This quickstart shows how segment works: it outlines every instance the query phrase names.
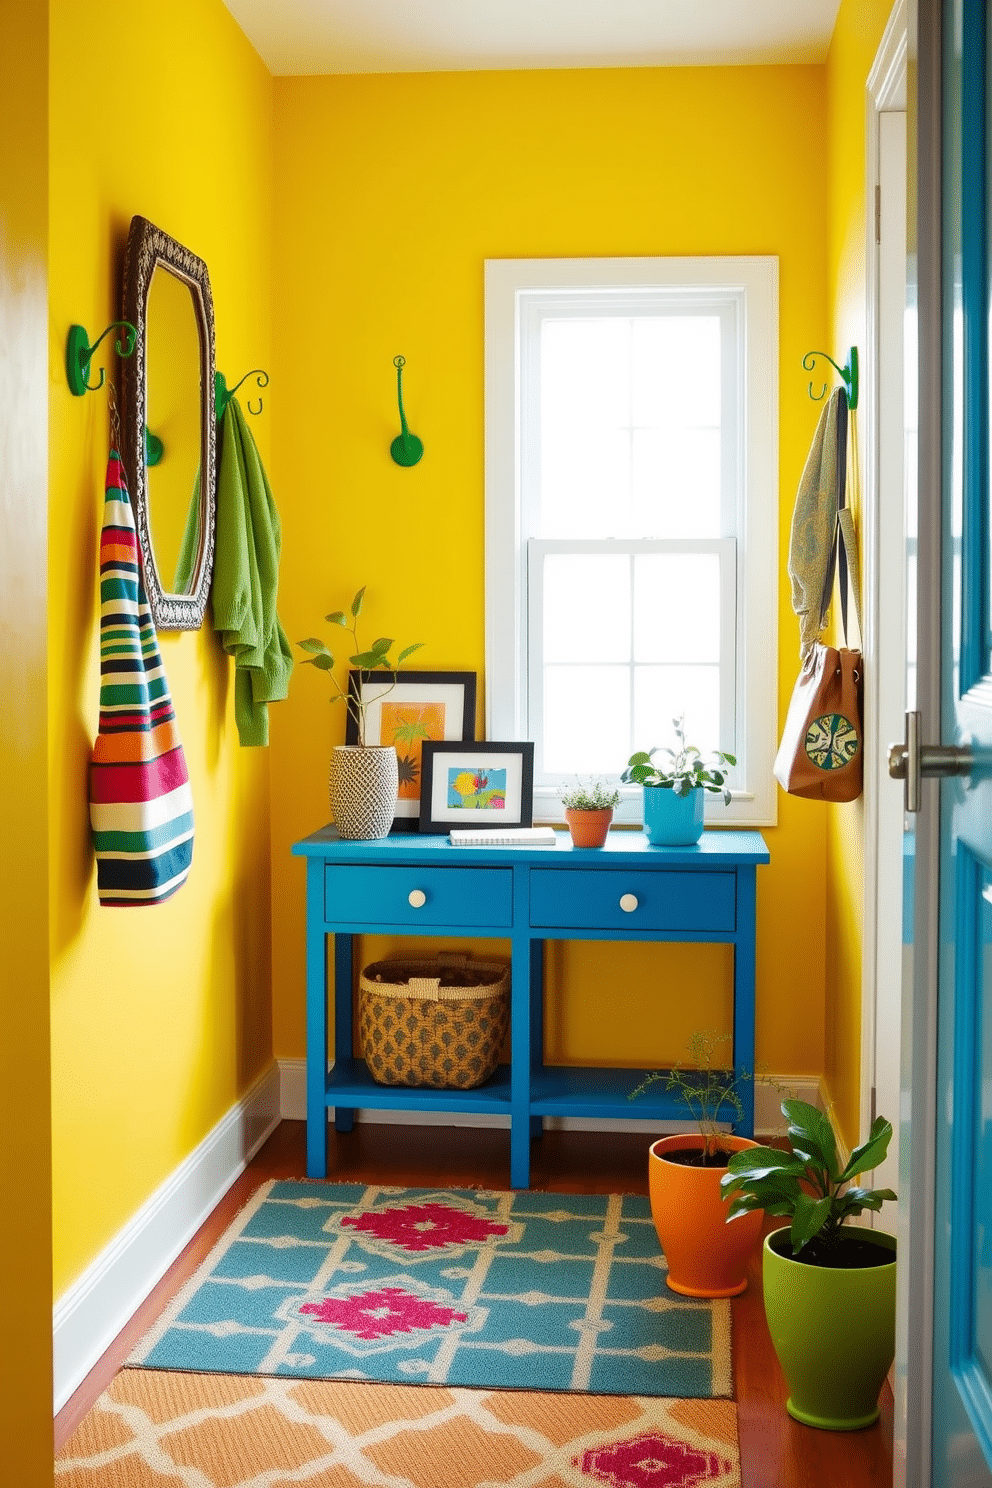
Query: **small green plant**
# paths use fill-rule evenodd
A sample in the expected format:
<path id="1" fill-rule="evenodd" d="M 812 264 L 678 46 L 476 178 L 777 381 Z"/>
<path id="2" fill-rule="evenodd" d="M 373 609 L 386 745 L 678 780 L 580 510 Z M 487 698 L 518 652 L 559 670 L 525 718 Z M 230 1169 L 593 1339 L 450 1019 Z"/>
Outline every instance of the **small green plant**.
<path id="1" fill-rule="evenodd" d="M 620 804 L 621 794 L 619 789 L 601 780 L 596 780 L 588 783 L 578 782 L 574 785 L 562 787 L 558 792 L 562 805 L 566 810 L 591 811 L 614 809 Z"/>
<path id="2" fill-rule="evenodd" d="M 789 1151 L 767 1147 L 752 1148 L 732 1155 L 720 1186 L 725 1197 L 732 1197 L 727 1219 L 758 1209 L 771 1216 L 788 1216 L 791 1222 L 790 1238 L 793 1256 L 819 1264 L 829 1264 L 841 1244 L 840 1231 L 846 1222 L 866 1210 L 878 1211 L 884 1202 L 898 1197 L 891 1189 L 872 1190 L 846 1186 L 859 1175 L 878 1166 L 884 1158 L 894 1129 L 888 1120 L 880 1116 L 873 1122 L 867 1141 L 856 1148 L 842 1170 L 839 1162 L 833 1130 L 828 1117 L 814 1106 L 797 1099 L 783 1100 L 781 1108 L 788 1121 Z"/>
<path id="3" fill-rule="evenodd" d="M 395 643 L 392 638 L 380 637 L 366 650 L 361 649 L 358 634 L 358 619 L 362 612 L 366 590 L 364 586 L 354 596 L 348 614 L 339 610 L 325 616 L 326 622 L 343 628 L 351 634 L 354 651 L 348 658 L 348 665 L 363 671 L 394 670 L 424 643 L 415 643 L 402 649 L 394 664 L 389 653 Z M 358 744 L 364 747 L 366 743 L 366 724 L 368 707 L 388 694 L 395 685 L 395 681 L 388 683 L 374 697 L 365 695 L 360 686 L 354 696 L 348 691 L 347 684 L 343 687 L 334 674 L 335 657 L 320 638 L 310 637 L 297 643 L 310 654 L 305 661 L 328 674 L 335 690 L 331 702 L 344 701 L 357 726 Z"/>
<path id="4" fill-rule="evenodd" d="M 691 1117 L 698 1125 L 703 1142 L 703 1162 L 714 1166 L 714 1156 L 722 1152 L 722 1134 L 718 1128 L 720 1120 L 742 1119 L 744 1109 L 737 1089 L 742 1082 L 751 1079 L 747 1073 L 718 1065 L 716 1059 L 720 1046 L 732 1042 L 732 1035 L 709 1030 L 695 1031 L 689 1038 L 687 1046 L 692 1064 L 674 1066 L 671 1070 L 651 1071 L 629 1095 L 629 1099 L 637 1098 L 654 1083 L 663 1082 L 666 1090 L 679 1092 Z"/>
<path id="5" fill-rule="evenodd" d="M 677 742 L 675 748 L 657 746 L 648 751 L 634 752 L 621 778 L 625 782 L 656 788 L 671 789 L 677 796 L 684 796 L 696 788 L 722 794 L 725 805 L 731 802 L 731 791 L 724 785 L 728 771 L 722 766 L 736 766 L 736 756 L 716 750 L 704 756 L 695 745 L 686 744 L 683 714 L 672 720 Z M 656 754 L 662 757 L 660 762 L 655 761 Z"/>

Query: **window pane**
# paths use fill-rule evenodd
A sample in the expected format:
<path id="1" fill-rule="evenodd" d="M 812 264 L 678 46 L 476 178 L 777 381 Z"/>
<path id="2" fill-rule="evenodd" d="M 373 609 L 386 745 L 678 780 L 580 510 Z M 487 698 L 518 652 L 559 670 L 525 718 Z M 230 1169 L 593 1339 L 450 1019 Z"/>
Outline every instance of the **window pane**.
<path id="1" fill-rule="evenodd" d="M 633 321 L 631 352 L 631 379 L 633 424 L 645 427 L 719 425 L 721 416 L 721 336 L 719 316 L 710 314 L 639 317 Z"/>
<path id="2" fill-rule="evenodd" d="M 543 319 L 541 333 L 539 494 L 533 535 L 572 537 L 719 536 L 721 501 L 721 322 L 717 315 L 701 314 Z"/>
<path id="3" fill-rule="evenodd" d="M 544 560 L 543 657 L 548 662 L 628 662 L 630 657 L 631 621 L 630 557 L 596 554 L 548 554 Z"/>
<path id="4" fill-rule="evenodd" d="M 618 513 L 623 527 L 630 498 L 629 377 L 630 321 L 625 317 L 603 317 L 579 320 L 550 318 L 543 322 L 541 341 L 541 485 L 539 535 L 608 536 Z"/>
<path id="5" fill-rule="evenodd" d="M 631 441 L 627 429 L 609 429 L 593 422 L 580 434 L 575 430 L 563 433 L 552 442 L 549 431 L 545 429 L 542 441 L 541 481 L 542 498 L 540 518 L 533 535 L 597 538 L 625 535 L 629 526 Z"/>
<path id="6" fill-rule="evenodd" d="M 634 557 L 634 657 L 636 662 L 677 663 L 695 662 L 717 663 L 719 659 L 721 610 L 719 557 L 712 553 L 682 553 L 678 554 L 642 554 Z"/>
<path id="7" fill-rule="evenodd" d="M 637 429 L 633 431 L 631 458 L 632 509 L 629 525 L 643 537 L 715 537 L 721 535 L 721 445 L 719 429 Z"/>
<path id="8" fill-rule="evenodd" d="M 720 731 L 719 704 L 719 671 L 717 666 L 636 666 L 634 672 L 634 749 L 674 744 L 672 719 L 684 713 L 687 742 L 696 744 L 705 754 L 719 747 Z"/>
<path id="9" fill-rule="evenodd" d="M 629 759 L 630 673 L 626 667 L 592 666 L 549 666 L 544 669 L 544 772 L 555 775 L 619 774 Z"/>

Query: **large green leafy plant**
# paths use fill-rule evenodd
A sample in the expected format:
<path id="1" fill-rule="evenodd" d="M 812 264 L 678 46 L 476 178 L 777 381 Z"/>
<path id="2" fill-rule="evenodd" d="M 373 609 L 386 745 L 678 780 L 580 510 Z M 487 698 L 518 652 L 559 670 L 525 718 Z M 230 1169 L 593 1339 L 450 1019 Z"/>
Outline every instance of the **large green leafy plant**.
<path id="1" fill-rule="evenodd" d="M 678 796 L 684 796 L 696 788 L 722 794 L 725 804 L 730 804 L 731 792 L 725 785 L 727 773 L 723 766 L 736 766 L 736 757 L 718 750 L 704 756 L 695 745 L 687 744 L 685 737 L 684 714 L 673 719 L 676 747 L 655 747 L 648 751 L 638 751 L 632 755 L 621 778 L 625 782 L 638 784 L 646 787 L 670 789 Z"/>
<path id="2" fill-rule="evenodd" d="M 735 1153 L 730 1159 L 720 1187 L 725 1197 L 732 1198 L 727 1219 L 758 1209 L 771 1216 L 791 1219 L 790 1239 L 793 1257 L 816 1264 L 832 1264 L 842 1243 L 841 1232 L 845 1223 L 866 1210 L 878 1211 L 884 1202 L 898 1197 L 891 1189 L 872 1190 L 850 1185 L 856 1177 L 877 1167 L 884 1159 L 894 1128 L 883 1116 L 874 1120 L 867 1140 L 853 1151 L 849 1161 L 841 1168 L 832 1126 L 825 1114 L 806 1102 L 792 1098 L 782 1102 L 781 1110 L 789 1122 L 788 1133 L 791 1151 L 762 1146 Z"/>
<path id="3" fill-rule="evenodd" d="M 379 637 L 365 651 L 361 648 L 358 636 L 358 619 L 362 612 L 366 590 L 364 586 L 354 596 L 348 613 L 340 610 L 325 616 L 327 622 L 349 631 L 354 652 L 347 657 L 349 666 L 365 671 L 393 671 L 424 643 L 415 643 L 404 648 L 394 662 L 389 655 L 394 643 L 393 638 Z M 331 702 L 343 701 L 356 722 L 359 746 L 366 746 L 367 709 L 374 702 L 378 702 L 392 690 L 396 680 L 384 684 L 382 691 L 367 697 L 360 685 L 356 694 L 349 693 L 346 679 L 343 687 L 334 674 L 336 659 L 320 638 L 310 637 L 297 643 L 310 654 L 305 660 L 328 675 L 335 689 Z"/>

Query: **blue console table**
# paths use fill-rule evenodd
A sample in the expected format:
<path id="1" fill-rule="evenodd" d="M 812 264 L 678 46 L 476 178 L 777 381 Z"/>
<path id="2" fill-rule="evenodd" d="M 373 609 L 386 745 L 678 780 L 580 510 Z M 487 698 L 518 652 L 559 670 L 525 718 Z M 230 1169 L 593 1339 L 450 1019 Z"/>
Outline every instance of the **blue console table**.
<path id="1" fill-rule="evenodd" d="M 753 1135 L 756 868 L 770 860 L 763 838 L 755 831 L 706 831 L 697 846 L 653 847 L 640 832 L 612 831 L 605 848 L 577 850 L 563 831 L 554 848 L 453 848 L 447 837 L 398 834 L 376 841 L 341 840 L 333 827 L 326 827 L 292 846 L 307 862 L 307 1173 L 311 1178 L 327 1176 L 327 1108 L 334 1108 L 336 1129 L 350 1131 L 356 1108 L 506 1115 L 510 1118 L 510 1181 L 513 1188 L 529 1187 L 531 1137 L 540 1134 L 544 1116 L 668 1120 L 686 1119 L 684 1106 L 658 1082 L 631 1106 L 627 1095 L 644 1078 L 644 1069 L 549 1067 L 543 1059 L 543 946 L 550 939 L 718 942 L 734 945 L 733 1060 L 736 1069 L 752 1073 L 742 1091 L 743 1115 L 735 1130 Z M 353 1057 L 352 939 L 355 934 L 506 937 L 511 943 L 511 1062 L 483 1086 L 465 1091 L 381 1086 L 372 1079 L 364 1061 Z M 334 1063 L 328 1070 L 328 935 L 334 939 Z M 659 1017 L 664 1017 L 664 996 L 659 995 Z"/>

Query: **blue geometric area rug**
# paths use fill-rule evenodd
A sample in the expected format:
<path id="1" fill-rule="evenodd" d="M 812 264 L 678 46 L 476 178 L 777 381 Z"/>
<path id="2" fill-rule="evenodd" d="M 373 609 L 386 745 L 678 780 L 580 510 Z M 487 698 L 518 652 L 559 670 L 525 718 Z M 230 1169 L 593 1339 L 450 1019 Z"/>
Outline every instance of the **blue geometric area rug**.
<path id="1" fill-rule="evenodd" d="M 454 1386 L 698 1398 L 726 1397 L 732 1394 L 729 1302 L 682 1298 L 665 1286 L 666 1268 L 646 1197 L 408 1188 L 277 1180 L 261 1187 L 129 1359 L 127 1365 L 155 1369 Z"/>

